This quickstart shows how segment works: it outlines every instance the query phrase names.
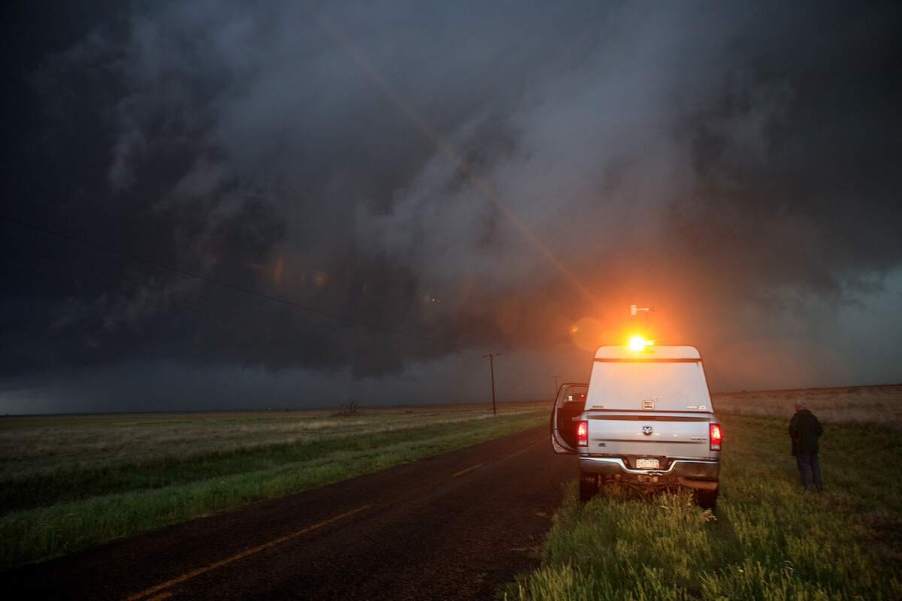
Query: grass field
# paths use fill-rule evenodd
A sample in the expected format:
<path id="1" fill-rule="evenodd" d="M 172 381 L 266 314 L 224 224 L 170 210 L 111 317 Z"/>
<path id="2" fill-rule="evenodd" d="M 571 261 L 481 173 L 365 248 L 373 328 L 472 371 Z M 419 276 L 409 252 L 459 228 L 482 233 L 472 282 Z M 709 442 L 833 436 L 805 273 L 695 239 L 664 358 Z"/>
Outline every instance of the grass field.
<path id="1" fill-rule="evenodd" d="M 288 412 L 12 417 L 0 418 L 0 568 L 68 553 L 119 538 L 259 500 L 284 495 L 480 442 L 543 423 L 547 420 L 547 408 L 524 404 L 503 406 L 496 418 L 482 408 L 454 407 L 366 410 L 347 417 L 324 411 Z"/>
<path id="2" fill-rule="evenodd" d="M 898 467 L 902 461 L 902 434 L 897 428 L 871 424 L 827 423 L 820 453 L 827 490 L 820 495 L 801 492 L 793 459 L 789 454 L 785 418 L 722 415 L 726 436 L 721 478 L 722 490 L 716 515 L 694 507 L 688 495 L 666 495 L 650 498 L 634 498 L 619 490 L 581 506 L 571 485 L 544 547 L 542 566 L 503 591 L 506 599 L 533 600 L 728 600 L 739 599 L 815 601 L 833 599 L 902 600 L 902 489 Z"/>
<path id="3" fill-rule="evenodd" d="M 713 400 L 719 413 L 739 415 L 773 416 L 789 418 L 793 412 L 793 406 L 796 401 L 803 401 L 823 422 L 844 423 L 880 423 L 902 429 L 902 384 L 892 385 L 764 391 L 750 391 L 715 394 Z"/>

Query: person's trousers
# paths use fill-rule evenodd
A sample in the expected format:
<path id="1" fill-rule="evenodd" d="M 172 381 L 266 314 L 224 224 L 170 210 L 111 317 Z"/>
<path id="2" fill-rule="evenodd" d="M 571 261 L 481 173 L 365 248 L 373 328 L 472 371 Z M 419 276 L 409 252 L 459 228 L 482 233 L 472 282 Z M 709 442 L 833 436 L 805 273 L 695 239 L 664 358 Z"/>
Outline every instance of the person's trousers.
<path id="1" fill-rule="evenodd" d="M 802 485 L 806 490 L 816 489 L 822 491 L 823 485 L 818 455 L 816 452 L 811 454 L 797 454 L 796 457 Z"/>

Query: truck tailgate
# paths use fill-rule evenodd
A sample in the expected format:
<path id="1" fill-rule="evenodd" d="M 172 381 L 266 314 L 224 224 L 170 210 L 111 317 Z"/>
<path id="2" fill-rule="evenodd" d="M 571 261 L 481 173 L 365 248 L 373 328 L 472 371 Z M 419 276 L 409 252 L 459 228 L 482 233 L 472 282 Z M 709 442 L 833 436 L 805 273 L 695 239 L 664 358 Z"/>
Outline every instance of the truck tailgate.
<path id="1" fill-rule="evenodd" d="M 637 456 L 652 457 L 706 459 L 715 457 L 710 449 L 709 434 L 709 424 L 712 420 L 711 414 L 699 415 L 598 414 L 588 416 L 589 434 L 587 451 L 589 455 Z"/>

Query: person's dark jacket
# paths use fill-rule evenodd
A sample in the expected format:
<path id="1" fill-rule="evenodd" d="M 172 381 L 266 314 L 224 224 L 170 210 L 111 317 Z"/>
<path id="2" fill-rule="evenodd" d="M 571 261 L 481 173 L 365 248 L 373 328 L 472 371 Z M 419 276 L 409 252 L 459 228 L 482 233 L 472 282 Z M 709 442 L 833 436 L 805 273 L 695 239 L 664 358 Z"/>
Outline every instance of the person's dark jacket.
<path id="1" fill-rule="evenodd" d="M 789 432 L 792 443 L 792 455 L 795 456 L 801 454 L 813 454 L 818 453 L 818 440 L 823 432 L 822 426 L 816 416 L 807 409 L 801 409 L 794 414 L 790 422 L 789 428 Z"/>

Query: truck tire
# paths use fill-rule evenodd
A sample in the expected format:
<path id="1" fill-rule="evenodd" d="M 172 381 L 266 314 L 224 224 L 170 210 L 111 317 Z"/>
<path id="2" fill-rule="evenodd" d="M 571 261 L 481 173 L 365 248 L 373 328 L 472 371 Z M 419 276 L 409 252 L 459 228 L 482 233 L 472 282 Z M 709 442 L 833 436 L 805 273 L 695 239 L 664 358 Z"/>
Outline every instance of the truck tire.
<path id="1" fill-rule="evenodd" d="M 579 485 L 579 499 L 583 503 L 588 501 L 598 493 L 598 481 L 597 476 L 580 472 Z"/>
<path id="2" fill-rule="evenodd" d="M 716 507 L 717 500 L 719 492 L 719 488 L 712 490 L 695 490 L 695 501 L 698 506 L 704 509 L 709 509 L 713 511 Z"/>

